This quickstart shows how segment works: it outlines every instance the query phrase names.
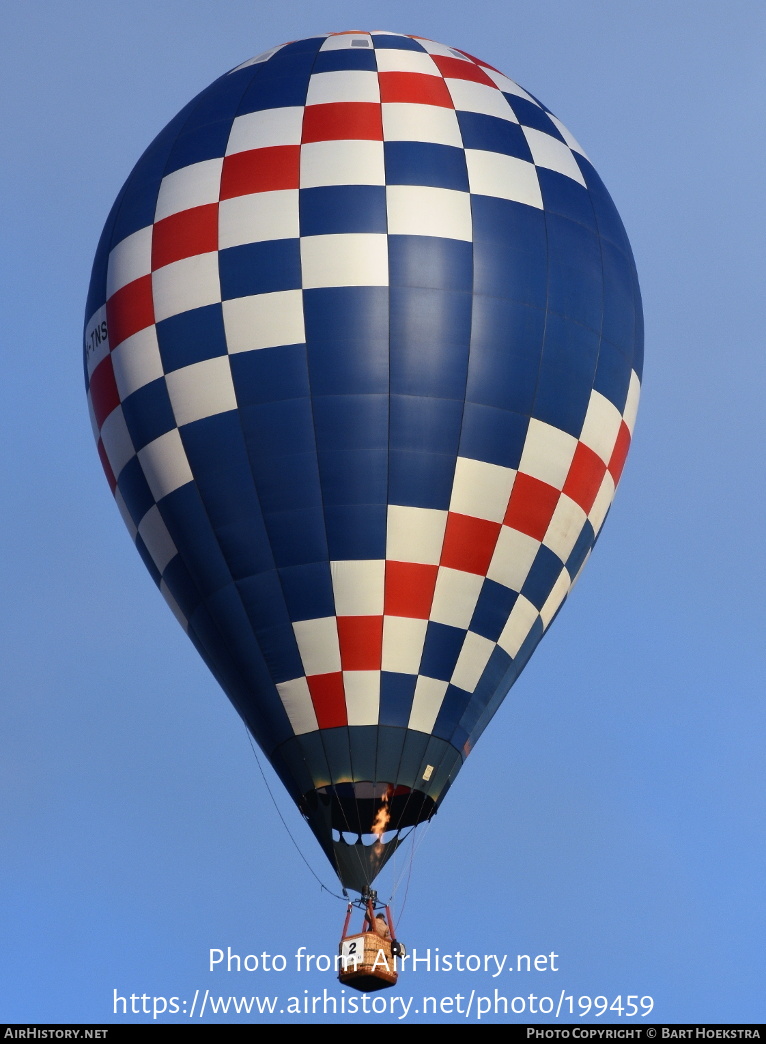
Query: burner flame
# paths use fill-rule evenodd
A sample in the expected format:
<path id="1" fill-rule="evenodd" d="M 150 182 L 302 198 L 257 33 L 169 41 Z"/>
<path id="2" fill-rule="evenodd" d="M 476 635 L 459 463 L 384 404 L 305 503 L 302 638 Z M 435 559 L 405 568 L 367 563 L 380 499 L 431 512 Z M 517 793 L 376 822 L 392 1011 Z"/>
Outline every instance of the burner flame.
<path id="1" fill-rule="evenodd" d="M 381 803 L 376 813 L 372 824 L 370 830 L 378 839 L 375 845 L 375 850 L 382 851 L 383 846 L 382 837 L 388 828 L 391 817 L 390 802 L 393 792 L 393 788 L 389 786 L 382 798 Z"/>
<path id="2" fill-rule="evenodd" d="M 375 834 L 380 842 L 383 834 L 386 830 L 390 821 L 389 798 L 387 793 L 383 798 L 381 805 L 376 814 L 371 827 L 371 833 Z"/>

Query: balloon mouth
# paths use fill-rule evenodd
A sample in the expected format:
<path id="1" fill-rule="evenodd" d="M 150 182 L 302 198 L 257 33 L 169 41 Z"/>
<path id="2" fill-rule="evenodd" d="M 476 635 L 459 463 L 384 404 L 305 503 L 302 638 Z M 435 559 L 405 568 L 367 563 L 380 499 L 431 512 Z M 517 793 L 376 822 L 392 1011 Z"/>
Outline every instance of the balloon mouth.
<path id="1" fill-rule="evenodd" d="M 378 841 L 385 835 L 428 820 L 434 813 L 436 806 L 434 800 L 425 793 L 406 786 L 379 782 L 362 781 L 321 787 L 309 792 L 304 797 L 305 811 L 310 821 L 319 814 L 324 822 L 328 821 L 333 832 L 342 835 L 352 834 L 359 838 L 369 836 Z"/>
<path id="2" fill-rule="evenodd" d="M 368 888 L 412 828 L 430 819 L 436 810 L 436 802 L 425 793 L 405 786 L 382 782 L 359 781 L 321 787 L 304 794 L 302 809 L 314 833 L 334 867 L 343 885 L 360 892 Z"/>

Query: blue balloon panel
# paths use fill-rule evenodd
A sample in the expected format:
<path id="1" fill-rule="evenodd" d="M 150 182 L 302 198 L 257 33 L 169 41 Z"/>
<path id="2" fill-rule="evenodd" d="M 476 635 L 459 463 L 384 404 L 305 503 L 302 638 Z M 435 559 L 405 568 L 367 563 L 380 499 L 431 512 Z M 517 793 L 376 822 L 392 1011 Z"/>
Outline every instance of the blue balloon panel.
<path id="1" fill-rule="evenodd" d="M 373 880 L 405 830 L 433 815 L 466 758 L 563 603 L 604 522 L 628 451 L 638 402 L 642 354 L 641 303 L 631 250 L 613 204 L 579 144 L 549 111 L 499 71 L 458 50 L 419 37 L 355 32 L 319 36 L 272 49 L 219 78 L 172 121 L 138 162 L 112 209 L 94 263 L 84 332 L 87 393 L 102 463 L 123 517 L 156 584 L 296 801 L 343 883 L 360 891 Z"/>

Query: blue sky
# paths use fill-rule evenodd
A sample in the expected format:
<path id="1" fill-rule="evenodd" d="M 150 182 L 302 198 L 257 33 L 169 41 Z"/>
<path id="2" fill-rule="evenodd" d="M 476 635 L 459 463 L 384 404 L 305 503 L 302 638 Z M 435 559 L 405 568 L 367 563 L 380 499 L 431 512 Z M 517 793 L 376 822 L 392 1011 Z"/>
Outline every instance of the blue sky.
<path id="1" fill-rule="evenodd" d="M 345 905 L 319 886 L 289 839 L 269 797 L 241 723 L 156 592 L 122 525 L 97 461 L 86 410 L 80 356 L 82 314 L 95 244 L 112 201 L 142 149 L 183 104 L 228 67 L 285 40 L 343 28 L 383 28 L 424 35 L 477 54 L 521 83 L 561 118 L 586 148 L 614 198 L 631 237 L 643 291 L 647 333 L 644 391 L 634 444 L 609 521 L 577 589 L 472 755 L 411 862 L 400 860 L 394 907 L 401 938 L 420 954 L 557 954 L 556 972 L 408 972 L 395 993 L 414 1000 L 405 1021 L 467 1021 L 454 1007 L 434 1015 L 415 1014 L 424 996 L 574 996 L 652 996 L 655 1010 L 645 1022 L 763 1022 L 764 842 L 763 512 L 764 282 L 763 239 L 764 9 L 753 0 L 676 4 L 549 0 L 526 5 L 489 0 L 465 10 L 424 0 L 269 4 L 187 2 L 59 5 L 49 1 L 7 10 L 2 66 L 4 123 L 3 379 L 4 689 L 0 728 L 0 902 L 4 941 L 0 958 L 0 1018 L 13 1022 L 152 1021 L 151 1015 L 114 1016 L 113 992 L 190 1000 L 195 994 L 280 997 L 277 1013 L 248 1021 L 314 1021 L 279 1011 L 290 997 L 339 992 L 331 973 L 295 971 L 295 952 L 334 953 Z M 238 954 L 284 954 L 285 972 L 209 972 L 208 950 L 229 946 Z M 266 769 L 283 815 L 314 873 L 336 892 L 324 856 Z M 316 1017 L 316 1021 L 400 1022 L 394 1013 Z M 527 1021 L 509 1012 L 486 1020 Z M 202 1021 L 239 1021 L 232 1012 Z"/>

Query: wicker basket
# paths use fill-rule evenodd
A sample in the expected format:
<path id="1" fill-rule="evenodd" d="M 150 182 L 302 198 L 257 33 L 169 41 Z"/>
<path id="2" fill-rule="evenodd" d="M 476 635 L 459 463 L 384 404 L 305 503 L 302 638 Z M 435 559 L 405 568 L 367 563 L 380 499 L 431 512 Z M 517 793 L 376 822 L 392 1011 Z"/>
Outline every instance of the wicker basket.
<path id="1" fill-rule="evenodd" d="M 348 959 L 345 970 L 341 961 L 338 978 L 341 983 L 366 992 L 387 988 L 396 984 L 398 977 L 391 951 L 391 940 L 383 938 L 375 932 L 365 932 L 357 935 L 345 937 L 341 943 L 340 954 Z"/>

